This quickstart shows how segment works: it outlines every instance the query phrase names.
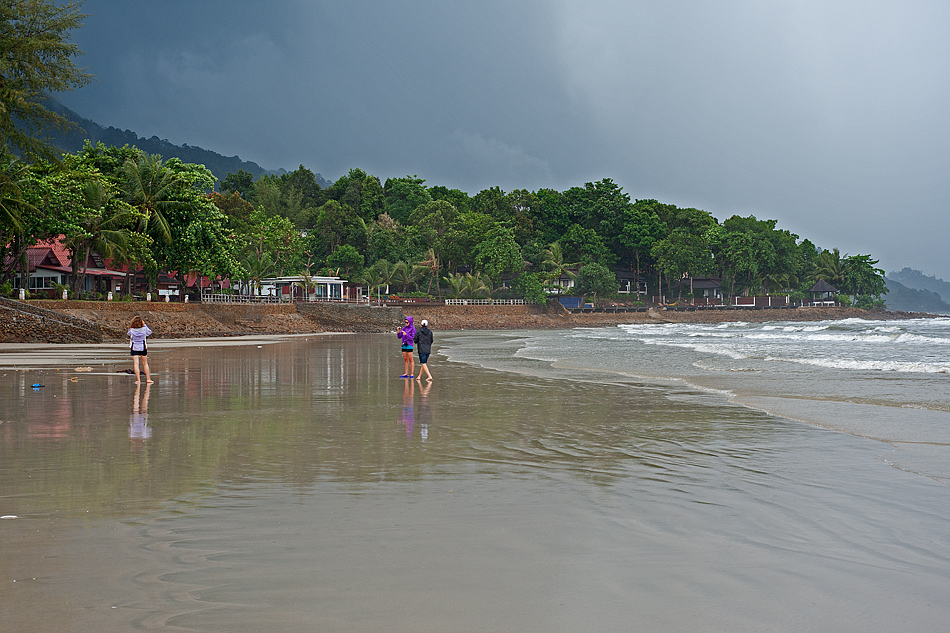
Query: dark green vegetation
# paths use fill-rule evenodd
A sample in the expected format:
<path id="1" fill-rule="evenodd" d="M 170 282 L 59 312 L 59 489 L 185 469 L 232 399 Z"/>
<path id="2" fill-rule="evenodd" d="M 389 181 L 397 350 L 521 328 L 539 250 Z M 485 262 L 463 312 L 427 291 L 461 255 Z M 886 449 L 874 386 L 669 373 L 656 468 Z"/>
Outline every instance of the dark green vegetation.
<path id="1" fill-rule="evenodd" d="M 228 157 L 200 147 L 187 145 L 176 145 L 165 139 L 160 139 L 156 136 L 145 138 L 130 130 L 121 130 L 114 127 L 105 127 L 72 111 L 54 100 L 50 100 L 47 105 L 50 110 L 61 115 L 76 126 L 64 133 L 53 133 L 48 141 L 64 152 L 80 152 L 88 139 L 95 145 L 100 142 L 107 146 L 133 146 L 147 153 L 160 155 L 165 159 L 178 158 L 187 163 L 201 164 L 208 168 L 216 178 L 223 179 L 228 173 L 243 170 L 252 174 L 255 178 L 270 172 L 254 162 L 241 160 L 238 156 Z M 317 181 L 324 186 L 331 184 L 317 173 Z"/>
<path id="2" fill-rule="evenodd" d="M 609 178 L 562 191 L 488 188 L 473 195 L 410 176 L 383 179 L 356 168 L 330 185 L 302 166 L 290 173 L 257 176 L 245 170 L 228 173 L 213 192 L 217 180 L 206 166 L 151 154 L 132 147 L 89 143 L 53 162 L 37 137 L 44 123 L 68 123 L 45 106 L 47 93 L 80 87 L 90 77 L 73 65 L 71 58 L 79 52 L 65 40 L 69 30 L 82 25 L 76 3 L 60 7 L 43 0 L 4 3 L 0 89 L 4 142 L 0 159 L 0 239 L 3 267 L 0 284 L 26 272 L 26 251 L 32 244 L 61 236 L 74 261 L 73 288 L 80 287 L 86 255 L 92 252 L 142 270 L 154 281 L 160 271 L 197 272 L 212 277 L 259 281 L 270 276 L 300 275 L 303 286 L 314 273 L 330 273 L 365 282 L 373 290 L 389 285 L 402 293 L 479 297 L 500 291 L 538 301 L 573 278 L 579 292 L 602 299 L 616 294 L 618 271 L 631 271 L 635 285 L 642 277 L 651 293 L 685 298 L 690 292 L 685 276 L 721 277 L 724 294 L 789 293 L 802 300 L 816 280 L 824 279 L 864 308 L 879 305 L 886 290 L 883 273 L 869 255 L 842 256 L 837 249 L 823 250 L 776 225 L 776 221 L 734 216 L 720 222 L 706 211 L 647 200 L 634 200 Z"/>

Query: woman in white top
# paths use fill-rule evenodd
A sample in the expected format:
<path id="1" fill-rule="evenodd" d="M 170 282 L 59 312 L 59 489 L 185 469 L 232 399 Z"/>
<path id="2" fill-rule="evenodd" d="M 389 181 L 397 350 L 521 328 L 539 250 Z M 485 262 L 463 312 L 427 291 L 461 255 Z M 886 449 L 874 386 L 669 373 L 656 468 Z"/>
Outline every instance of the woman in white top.
<path id="1" fill-rule="evenodd" d="M 141 357 L 147 384 L 155 382 L 150 379 L 150 371 L 147 356 L 147 349 L 146 338 L 153 333 L 144 322 L 140 316 L 135 316 L 132 320 L 130 327 L 127 334 L 131 339 L 130 348 L 134 366 L 134 372 L 136 379 L 136 384 L 140 384 L 140 379 L 139 360 Z"/>

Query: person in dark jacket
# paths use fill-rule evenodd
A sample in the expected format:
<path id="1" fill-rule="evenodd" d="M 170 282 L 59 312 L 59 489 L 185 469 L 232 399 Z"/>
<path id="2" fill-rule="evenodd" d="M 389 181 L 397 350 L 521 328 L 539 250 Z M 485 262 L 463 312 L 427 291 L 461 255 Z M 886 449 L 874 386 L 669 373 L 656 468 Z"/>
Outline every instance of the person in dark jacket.
<path id="1" fill-rule="evenodd" d="M 420 372 L 415 380 L 421 380 L 423 372 L 428 376 L 427 381 L 431 382 L 433 378 L 426 363 L 431 352 L 431 346 L 433 342 L 433 333 L 428 327 L 428 321 L 424 318 L 414 337 L 414 342 L 418 348 L 420 367 Z"/>

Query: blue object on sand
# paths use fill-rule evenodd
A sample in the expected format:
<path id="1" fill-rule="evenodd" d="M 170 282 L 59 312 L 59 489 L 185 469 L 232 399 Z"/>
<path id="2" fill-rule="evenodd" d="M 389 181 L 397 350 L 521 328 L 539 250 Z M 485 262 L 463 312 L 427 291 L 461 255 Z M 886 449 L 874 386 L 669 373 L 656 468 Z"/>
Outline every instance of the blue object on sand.
<path id="1" fill-rule="evenodd" d="M 46 386 L 38 383 L 36 383 L 31 386 L 34 388 L 39 388 L 44 387 Z"/>

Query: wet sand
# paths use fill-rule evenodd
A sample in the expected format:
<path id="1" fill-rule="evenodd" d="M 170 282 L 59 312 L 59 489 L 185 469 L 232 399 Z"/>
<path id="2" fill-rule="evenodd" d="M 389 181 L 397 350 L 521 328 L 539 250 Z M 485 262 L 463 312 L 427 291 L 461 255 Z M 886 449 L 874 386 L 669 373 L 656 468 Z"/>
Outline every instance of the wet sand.
<path id="1" fill-rule="evenodd" d="M 432 385 L 398 379 L 403 363 L 392 335 L 309 336 L 242 341 L 156 341 L 149 354 L 156 383 L 146 390 L 111 368 L 129 366 L 126 348 L 71 347 L 70 368 L 46 364 L 63 346 L 33 350 L 0 369 L 0 515 L 17 517 L 0 521 L 0 622 L 10 631 L 167 629 L 209 631 L 329 630 L 334 631 L 942 631 L 950 619 L 950 487 L 882 464 L 879 443 L 732 406 L 713 395 L 637 383 L 606 385 L 585 374 L 570 380 L 534 378 L 447 362 L 434 349 Z"/>

